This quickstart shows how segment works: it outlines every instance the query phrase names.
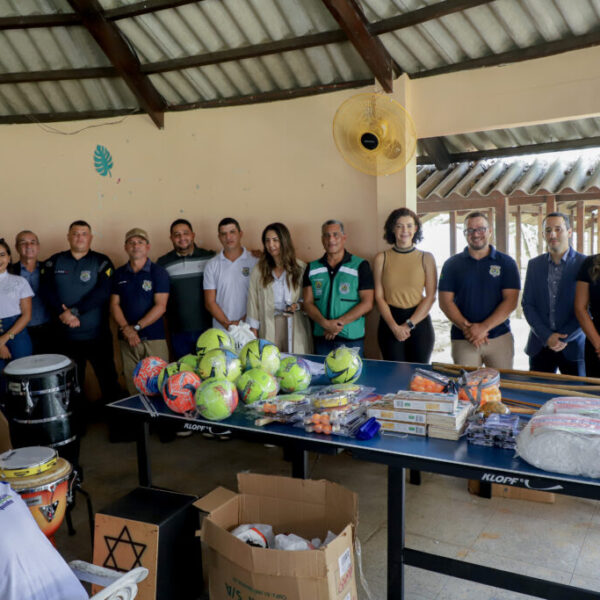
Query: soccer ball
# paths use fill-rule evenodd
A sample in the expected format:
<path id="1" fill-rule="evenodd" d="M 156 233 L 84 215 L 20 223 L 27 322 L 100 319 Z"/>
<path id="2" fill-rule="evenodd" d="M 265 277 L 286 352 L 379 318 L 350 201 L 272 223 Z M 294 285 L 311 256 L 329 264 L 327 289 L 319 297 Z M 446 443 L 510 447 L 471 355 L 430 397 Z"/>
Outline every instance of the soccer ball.
<path id="1" fill-rule="evenodd" d="M 308 364 L 304 359 L 295 357 L 287 357 L 282 359 L 280 367 L 276 374 L 282 391 L 285 393 L 295 392 L 305 390 L 310 385 L 311 379 L 310 369 Z"/>
<path id="2" fill-rule="evenodd" d="M 200 359 L 198 372 L 202 379 L 206 379 L 214 377 L 234 381 L 241 375 L 242 369 L 240 360 L 234 352 L 224 349 L 214 349 L 209 351 Z"/>
<path id="3" fill-rule="evenodd" d="M 180 365 L 184 364 L 189 366 L 194 372 L 198 372 L 199 361 L 199 357 L 195 354 L 187 354 L 177 360 L 177 363 Z"/>
<path id="4" fill-rule="evenodd" d="M 277 395 L 278 389 L 277 381 L 273 375 L 259 368 L 254 368 L 245 372 L 237 379 L 236 384 L 240 398 L 246 404 L 250 404 L 260 400 L 268 399 Z"/>
<path id="5" fill-rule="evenodd" d="M 195 396 L 195 402 L 200 413 L 204 418 L 215 421 L 219 421 L 228 418 L 233 412 L 237 406 L 238 402 L 238 393 L 234 384 L 230 381 L 226 379 L 221 379 L 213 378 L 204 382 L 197 390 Z"/>
<path id="6" fill-rule="evenodd" d="M 160 371 L 168 364 L 161 358 L 154 356 L 150 356 L 139 361 L 133 372 L 133 382 L 137 390 L 143 394 L 154 395 L 159 393 L 157 388 L 155 379 Z"/>
<path id="7" fill-rule="evenodd" d="M 234 350 L 234 342 L 228 333 L 218 328 L 210 328 L 200 335 L 196 344 L 196 350 L 199 358 L 201 359 L 206 352 L 212 349 L 225 349 Z"/>
<path id="8" fill-rule="evenodd" d="M 165 383 L 162 394 L 166 404 L 173 411 L 179 413 L 185 413 L 196 409 L 195 396 L 196 391 L 201 384 L 200 378 L 194 373 L 190 371 L 184 371 L 170 376 Z"/>
<path id="9" fill-rule="evenodd" d="M 168 364 L 159 372 L 157 380 L 157 388 L 159 393 L 162 393 L 164 387 L 168 378 L 173 375 L 182 372 L 193 372 L 194 370 L 189 364 L 183 363 L 174 362 Z"/>
<path id="10" fill-rule="evenodd" d="M 342 346 L 330 352 L 325 359 L 325 373 L 332 383 L 348 383 L 356 381 L 360 377 L 362 370 L 362 360 L 358 354 L 346 347 Z"/>
<path id="11" fill-rule="evenodd" d="M 247 343 L 242 349 L 240 353 L 240 359 L 242 363 L 242 367 L 246 370 L 254 368 L 260 368 L 272 374 L 276 373 L 280 365 L 280 352 L 276 345 L 264 339 L 255 339 Z"/>

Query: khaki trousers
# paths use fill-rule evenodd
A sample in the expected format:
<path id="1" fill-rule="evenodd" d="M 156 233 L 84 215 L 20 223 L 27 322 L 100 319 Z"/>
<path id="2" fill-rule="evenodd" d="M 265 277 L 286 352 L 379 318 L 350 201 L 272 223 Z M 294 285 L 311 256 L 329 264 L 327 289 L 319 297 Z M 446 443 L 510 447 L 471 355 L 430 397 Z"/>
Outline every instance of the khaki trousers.
<path id="1" fill-rule="evenodd" d="M 455 364 L 480 367 L 483 364 L 487 367 L 499 369 L 512 369 L 514 356 L 514 339 L 512 333 L 509 332 L 498 337 L 491 339 L 488 343 L 476 348 L 466 340 L 451 340 L 452 357 Z"/>
<path id="2" fill-rule="evenodd" d="M 126 340 L 119 340 L 119 344 L 120 348 L 123 366 L 123 372 L 127 389 L 131 395 L 139 394 L 133 383 L 133 372 L 138 362 L 142 359 L 151 356 L 156 356 L 168 362 L 169 356 L 167 343 L 165 339 L 160 339 L 156 340 L 148 340 L 142 341 L 134 347 L 130 346 Z"/>

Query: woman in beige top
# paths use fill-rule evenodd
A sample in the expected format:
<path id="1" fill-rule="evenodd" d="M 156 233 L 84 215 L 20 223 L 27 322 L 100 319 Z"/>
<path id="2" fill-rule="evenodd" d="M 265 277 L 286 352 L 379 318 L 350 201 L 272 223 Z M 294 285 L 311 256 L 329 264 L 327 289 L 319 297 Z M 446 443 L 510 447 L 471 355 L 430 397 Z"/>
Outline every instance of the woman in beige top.
<path id="1" fill-rule="evenodd" d="M 434 344 L 434 331 L 429 313 L 435 300 L 437 285 L 437 272 L 433 254 L 418 250 L 414 245 L 423 238 L 420 218 L 409 208 L 400 208 L 395 210 L 388 216 L 384 228 L 384 239 L 393 246 L 389 250 L 377 254 L 374 264 L 375 300 L 381 316 L 378 331 L 378 341 L 384 360 L 429 363 Z"/>
<path id="2" fill-rule="evenodd" d="M 312 352 L 312 340 L 308 318 L 301 309 L 302 277 L 306 264 L 296 258 L 294 248 L 289 231 L 283 223 L 271 223 L 262 232 L 263 254 L 251 273 L 249 285 L 246 319 L 255 334 L 276 344 L 282 352 L 307 353 Z"/>

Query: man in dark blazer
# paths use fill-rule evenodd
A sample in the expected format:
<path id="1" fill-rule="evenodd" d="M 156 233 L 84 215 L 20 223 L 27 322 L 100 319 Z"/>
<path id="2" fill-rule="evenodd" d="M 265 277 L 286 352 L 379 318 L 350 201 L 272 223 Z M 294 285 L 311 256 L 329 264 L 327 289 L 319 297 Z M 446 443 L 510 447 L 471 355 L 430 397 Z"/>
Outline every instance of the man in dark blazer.
<path id="1" fill-rule="evenodd" d="M 575 251 L 571 246 L 572 230 L 569 217 L 561 212 L 552 212 L 544 220 L 544 236 L 547 242 L 548 252 L 530 260 L 528 264 L 522 300 L 525 317 L 531 328 L 525 351 L 530 356 L 530 370 L 555 373 L 558 368 L 562 374 L 585 375 L 584 354 L 585 336 L 574 314 L 574 299 L 577 274 L 585 256 Z"/>

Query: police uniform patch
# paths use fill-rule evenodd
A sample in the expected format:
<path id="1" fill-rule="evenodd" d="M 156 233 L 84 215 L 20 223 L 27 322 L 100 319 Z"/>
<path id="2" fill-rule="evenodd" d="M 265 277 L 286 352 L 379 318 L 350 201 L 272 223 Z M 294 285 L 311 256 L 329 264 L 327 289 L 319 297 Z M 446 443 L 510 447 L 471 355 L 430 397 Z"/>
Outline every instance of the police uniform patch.
<path id="1" fill-rule="evenodd" d="M 492 277 L 496 277 L 500 276 L 501 272 L 501 266 L 499 265 L 491 265 L 489 271 L 489 272 Z"/>
<path id="2" fill-rule="evenodd" d="M 84 270 L 86 271 L 81 271 L 80 275 L 80 279 L 82 282 L 86 282 L 90 281 L 91 277 L 91 272 L 88 270 Z"/>
<path id="3" fill-rule="evenodd" d="M 350 287 L 348 282 L 344 282 L 340 284 L 339 288 L 339 292 L 342 294 L 348 294 L 350 290 Z"/>
<path id="4" fill-rule="evenodd" d="M 242 275 L 248 277 L 250 273 L 250 268 L 248 267 L 243 267 L 242 270 Z"/>
<path id="5" fill-rule="evenodd" d="M 142 289 L 145 291 L 151 291 L 152 289 L 152 281 L 150 280 L 144 280 L 142 284 Z"/>
<path id="6" fill-rule="evenodd" d="M 313 283 L 315 283 L 315 289 L 319 290 L 322 288 L 323 282 L 321 280 L 317 280 Z"/>

